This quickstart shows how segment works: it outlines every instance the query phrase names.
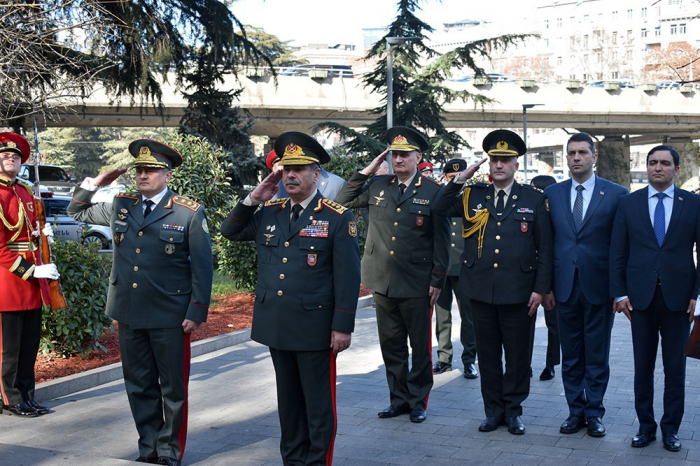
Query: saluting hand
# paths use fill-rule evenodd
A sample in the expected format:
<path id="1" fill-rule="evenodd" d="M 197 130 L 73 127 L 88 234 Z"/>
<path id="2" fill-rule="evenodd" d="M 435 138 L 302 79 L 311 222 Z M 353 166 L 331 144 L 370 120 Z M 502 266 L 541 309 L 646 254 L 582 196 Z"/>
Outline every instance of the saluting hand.
<path id="1" fill-rule="evenodd" d="M 471 165 L 465 170 L 461 172 L 458 176 L 466 180 L 471 179 L 478 170 L 482 164 L 486 162 L 489 158 L 484 158 L 479 161 Z"/>
<path id="2" fill-rule="evenodd" d="M 92 184 L 97 187 L 105 186 L 109 185 L 119 177 L 129 170 L 125 168 L 123 169 L 114 169 L 101 174 L 92 180 Z"/>
<path id="3" fill-rule="evenodd" d="M 359 172 L 365 175 L 372 175 L 376 173 L 379 169 L 382 163 L 385 159 L 391 148 L 387 147 L 387 149 L 372 160 L 368 166 Z"/>
<path id="4" fill-rule="evenodd" d="M 281 170 L 270 172 L 270 174 L 249 194 L 252 201 L 260 203 L 269 201 L 279 190 L 278 182 L 282 179 L 283 171 Z"/>
<path id="5" fill-rule="evenodd" d="M 331 347 L 334 354 L 338 354 L 348 348 L 351 344 L 351 333 L 332 330 L 331 335 Z"/>

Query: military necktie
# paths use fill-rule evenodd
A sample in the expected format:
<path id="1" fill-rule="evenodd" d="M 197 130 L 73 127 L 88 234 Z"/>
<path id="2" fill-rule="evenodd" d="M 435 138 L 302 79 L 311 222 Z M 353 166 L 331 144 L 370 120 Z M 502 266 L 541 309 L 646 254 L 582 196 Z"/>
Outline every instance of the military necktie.
<path id="1" fill-rule="evenodd" d="M 583 203 L 582 192 L 585 188 L 581 185 L 576 186 L 577 193 L 573 209 L 573 218 L 575 227 L 577 232 L 579 230 L 583 220 Z"/>
<path id="2" fill-rule="evenodd" d="M 659 246 L 661 246 L 664 240 L 665 236 L 665 208 L 663 202 L 663 200 L 666 195 L 665 193 L 658 193 L 653 196 L 658 198 L 656 207 L 654 213 L 654 232 Z"/>
<path id="3" fill-rule="evenodd" d="M 300 213 L 303 209 L 303 207 L 299 204 L 295 204 L 292 208 L 292 214 L 290 224 L 290 231 L 292 227 L 292 226 L 300 217 Z"/>
<path id="4" fill-rule="evenodd" d="M 400 183 L 399 187 L 400 191 L 400 196 L 403 196 L 407 187 L 404 183 Z"/>
<path id="5" fill-rule="evenodd" d="M 497 194 L 496 210 L 499 215 L 504 211 L 505 207 L 505 196 L 506 194 L 504 190 L 500 190 Z"/>
<path id="6" fill-rule="evenodd" d="M 152 212 L 152 208 L 155 204 L 152 200 L 148 199 L 144 201 L 144 203 L 146 206 L 145 210 L 144 211 L 144 218 L 145 218 Z"/>

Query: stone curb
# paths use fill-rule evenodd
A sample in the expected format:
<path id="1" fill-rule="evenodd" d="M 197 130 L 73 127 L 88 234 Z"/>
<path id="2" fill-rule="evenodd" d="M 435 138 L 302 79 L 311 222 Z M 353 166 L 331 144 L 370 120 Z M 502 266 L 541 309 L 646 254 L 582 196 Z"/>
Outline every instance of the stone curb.
<path id="1" fill-rule="evenodd" d="M 34 398 L 41 402 L 64 396 L 118 380 L 123 377 L 121 362 L 117 363 L 45 382 L 37 385 Z M 251 329 L 249 328 L 212 337 L 192 344 L 191 353 L 192 358 L 231 346 L 249 341 Z M 374 305 L 373 295 L 358 298 L 358 309 Z"/>

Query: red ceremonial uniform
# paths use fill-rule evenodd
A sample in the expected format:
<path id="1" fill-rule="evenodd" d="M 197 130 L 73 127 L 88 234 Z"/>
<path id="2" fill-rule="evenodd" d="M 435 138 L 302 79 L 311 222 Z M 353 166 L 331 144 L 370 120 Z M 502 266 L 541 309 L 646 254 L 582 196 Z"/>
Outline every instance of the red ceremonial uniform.
<path id="1" fill-rule="evenodd" d="M 40 308 L 42 304 L 40 282 L 45 280 L 31 277 L 34 266 L 37 262 L 38 250 L 33 251 L 32 232 L 35 228 L 36 220 L 33 195 L 25 185 L 0 180 L 0 219 L 2 223 L 0 230 L 0 294 L 4 297 L 0 302 L 0 311 L 20 311 Z"/>

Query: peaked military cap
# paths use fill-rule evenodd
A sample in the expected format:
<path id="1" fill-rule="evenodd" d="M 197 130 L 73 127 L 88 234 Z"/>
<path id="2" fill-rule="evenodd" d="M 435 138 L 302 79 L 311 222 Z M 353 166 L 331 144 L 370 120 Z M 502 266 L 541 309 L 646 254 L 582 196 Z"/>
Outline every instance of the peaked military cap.
<path id="1" fill-rule="evenodd" d="M 23 162 L 24 164 L 29 157 L 31 150 L 28 141 L 22 136 L 16 133 L 10 132 L 2 132 L 0 135 L 0 152 L 10 151 L 20 155 L 22 164 Z"/>
<path id="2" fill-rule="evenodd" d="M 490 156 L 508 156 L 517 157 L 526 153 L 527 152 L 525 144 L 519 135 L 509 130 L 505 130 L 501 129 L 490 132 L 484 139 L 482 145 L 483 150 Z"/>
<path id="3" fill-rule="evenodd" d="M 271 151 L 270 151 L 266 159 L 266 165 L 269 170 L 273 170 L 273 168 L 274 164 L 279 162 L 280 158 L 274 150 L 273 150 Z"/>
<path id="4" fill-rule="evenodd" d="M 431 163 L 427 162 L 423 162 L 418 165 L 418 169 L 421 173 L 427 171 L 433 171 L 434 169 L 433 165 Z"/>
<path id="5" fill-rule="evenodd" d="M 139 139 L 130 143 L 128 149 L 132 156 L 136 158 L 134 162 L 134 167 L 166 168 L 169 169 L 175 168 L 181 165 L 183 161 L 182 156 L 174 149 L 167 145 L 157 141 L 146 139 Z"/>
<path id="6" fill-rule="evenodd" d="M 467 165 L 466 161 L 462 159 L 455 158 L 446 162 L 443 168 L 443 173 L 446 174 L 461 172 L 467 169 Z"/>
<path id="7" fill-rule="evenodd" d="M 390 151 L 411 151 L 415 150 L 421 152 L 425 151 L 429 148 L 429 144 L 422 134 L 411 128 L 403 126 L 395 126 L 386 131 L 385 139 L 390 145 Z"/>
<path id="8" fill-rule="evenodd" d="M 293 131 L 282 133 L 277 139 L 274 146 L 274 150 L 280 157 L 280 163 L 285 166 L 292 165 L 306 165 L 314 163 L 322 164 L 330 161 L 330 156 L 322 146 L 312 137 L 304 133 Z"/>

